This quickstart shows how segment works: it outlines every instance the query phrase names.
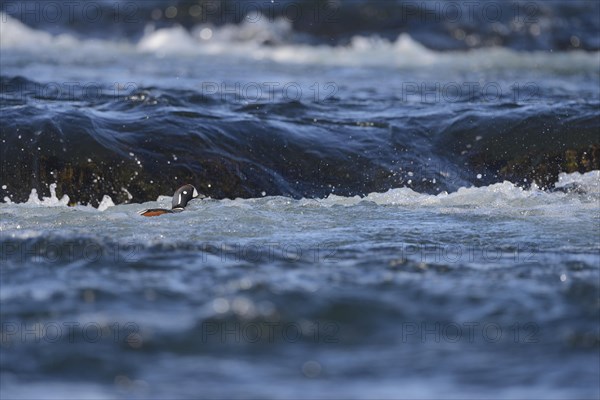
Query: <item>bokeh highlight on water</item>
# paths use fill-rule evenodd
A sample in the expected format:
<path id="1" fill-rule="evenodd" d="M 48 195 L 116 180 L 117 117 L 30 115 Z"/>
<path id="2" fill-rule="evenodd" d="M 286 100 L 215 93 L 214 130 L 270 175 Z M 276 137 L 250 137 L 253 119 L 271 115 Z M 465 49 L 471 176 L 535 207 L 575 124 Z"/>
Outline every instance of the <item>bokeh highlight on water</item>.
<path id="1" fill-rule="evenodd" d="M 600 293 L 600 55 L 598 2 L 583 1 L 427 1 L 280 1 L 271 2 L 193 1 L 3 2 L 0 17 L 0 200 L 1 398 L 563 398 L 599 397 Z M 172 192 L 184 183 L 192 183 L 208 198 L 195 200 L 181 213 L 152 218 L 138 216 L 140 209 L 170 206 Z"/>

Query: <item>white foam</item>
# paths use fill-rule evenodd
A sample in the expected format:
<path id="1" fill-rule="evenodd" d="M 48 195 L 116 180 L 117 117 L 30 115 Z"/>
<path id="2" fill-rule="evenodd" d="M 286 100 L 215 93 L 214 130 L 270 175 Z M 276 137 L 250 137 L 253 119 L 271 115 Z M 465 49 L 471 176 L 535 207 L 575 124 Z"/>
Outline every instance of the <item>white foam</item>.
<path id="1" fill-rule="evenodd" d="M 114 207 L 115 205 L 110 196 L 106 195 L 104 195 L 102 200 L 99 204 L 98 209 L 100 211 L 104 211 L 108 209 L 110 207 Z"/>
<path id="2" fill-rule="evenodd" d="M 108 54 L 116 54 L 133 49 L 133 45 L 117 41 L 112 41 L 93 39 L 79 39 L 71 34 L 65 33 L 54 35 L 44 31 L 34 29 L 11 17 L 1 12 L 0 13 L 0 49 L 5 50 L 16 50 L 42 53 L 48 57 L 54 57 L 61 59 L 68 57 L 75 59 L 89 60 L 91 56 L 105 60 Z"/>
<path id="3" fill-rule="evenodd" d="M 577 172 L 569 174 L 565 173 L 559 173 L 558 181 L 555 186 L 558 188 L 566 187 L 571 185 L 575 185 L 579 188 L 588 193 L 593 193 L 600 194 L 600 170 L 595 170 L 582 174 Z"/>
<path id="4" fill-rule="evenodd" d="M 61 199 L 58 199 L 56 195 L 56 189 L 57 185 L 54 183 L 50 185 L 50 197 L 44 197 L 40 200 L 36 189 L 32 189 L 28 201 L 24 204 L 31 206 L 56 207 L 61 207 L 68 206 L 69 202 L 69 196 L 65 194 Z"/>
<path id="5" fill-rule="evenodd" d="M 600 59 L 600 52 L 571 51 L 567 52 L 548 52 L 544 51 L 526 52 L 516 51 L 501 47 L 493 47 L 464 51 L 450 51 L 442 52 L 430 50 L 414 40 L 407 34 L 401 34 L 396 40 L 391 41 L 374 36 L 370 37 L 356 36 L 345 46 L 285 44 L 287 37 L 292 35 L 291 23 L 282 19 L 269 22 L 267 18 L 261 18 L 259 23 L 245 23 L 238 25 L 227 25 L 217 28 L 211 25 L 199 25 L 190 32 L 180 26 L 154 30 L 151 26 L 137 44 L 93 39 L 80 40 L 69 34 L 54 35 L 33 29 L 0 12 L 0 48 L 51 52 L 62 49 L 61 57 L 67 56 L 80 57 L 99 53 L 103 55 L 122 52 L 151 54 L 161 57 L 169 55 L 187 56 L 218 55 L 250 59 L 275 61 L 280 63 L 340 66 L 379 66 L 403 68 L 429 67 L 474 70 L 497 69 L 531 69 L 561 72 L 597 71 L 597 66 Z"/>
<path id="6" fill-rule="evenodd" d="M 538 186 L 534 184 L 527 190 L 508 181 L 480 187 L 461 187 L 456 192 L 448 193 L 444 192 L 437 195 L 422 194 L 405 187 L 392 189 L 382 193 L 371 193 L 363 197 L 358 196 L 350 197 L 331 195 L 322 200 L 306 199 L 301 200 L 301 205 L 307 206 L 328 207 L 337 205 L 350 206 L 366 201 L 381 205 L 389 205 L 409 207 L 423 207 L 450 208 L 455 211 L 462 208 L 469 209 L 477 208 L 495 210 L 502 209 L 513 210 L 517 207 L 528 207 L 561 206 L 570 202 L 581 205 L 582 200 L 592 207 L 598 207 L 598 196 L 600 192 L 600 171 L 592 171 L 585 174 L 575 173 L 570 174 L 561 173 L 556 187 L 563 187 L 569 184 L 573 184 L 586 195 L 582 196 L 578 194 L 568 197 L 570 195 L 560 192 L 551 192 L 540 190 Z"/>
<path id="7" fill-rule="evenodd" d="M 79 41 L 72 36 L 67 34 L 63 34 L 54 36 L 46 32 L 33 29 L 15 19 L 10 17 L 3 13 L 0 13 L 0 48 L 4 49 L 9 48 L 32 49 L 43 49 L 49 46 L 56 47 L 75 47 Z"/>
<path id="8" fill-rule="evenodd" d="M 65 194 L 59 199 L 56 194 L 57 183 L 52 183 L 49 188 L 50 192 L 50 197 L 44 197 L 40 200 L 39 196 L 35 188 L 31 189 L 29 197 L 27 201 L 17 205 L 23 205 L 27 207 L 68 207 L 69 205 L 70 197 Z M 116 207 L 111 197 L 107 195 L 104 195 L 97 208 L 98 211 L 105 211 L 109 208 Z M 8 196 L 4 198 L 4 203 L 9 204 L 14 204 Z M 81 208 L 96 210 L 96 209 L 90 206 L 78 206 Z"/>
<path id="9" fill-rule="evenodd" d="M 167 28 L 158 30 L 145 35 L 138 44 L 137 48 L 142 52 L 154 52 L 162 55 L 167 53 L 171 54 L 174 53 L 187 52 L 194 49 L 198 44 L 183 27 L 178 26 L 171 28 Z"/>
<path id="10" fill-rule="evenodd" d="M 560 71 L 596 70 L 600 56 L 600 52 L 573 51 L 569 52 L 519 52 L 500 47 L 485 48 L 468 51 L 456 51 L 440 52 L 431 50 L 412 39 L 408 34 L 401 34 L 394 42 L 374 36 L 370 37 L 355 36 L 347 46 L 284 44 L 282 38 L 291 35 L 291 26 L 288 21 L 282 20 L 268 22 L 266 18 L 262 18 L 260 23 L 246 23 L 215 28 L 208 25 L 201 25 L 189 32 L 180 27 L 162 29 L 149 32 L 142 38 L 137 47 L 139 51 L 158 54 L 199 55 L 205 54 L 233 56 L 295 64 L 313 64 L 337 66 L 381 66 L 405 68 L 434 66 L 439 67 L 451 67 L 463 69 L 534 68 L 543 70 Z M 211 30 L 210 39 L 203 39 L 202 31 Z M 262 44 L 268 42 L 268 47 Z"/>
<path id="11" fill-rule="evenodd" d="M 359 196 L 348 197 L 332 194 L 323 199 L 299 199 L 299 205 L 309 207 L 353 206 L 365 201 L 371 202 L 379 205 L 389 205 L 413 207 L 458 207 L 475 208 L 479 207 L 496 208 L 510 208 L 516 205 L 533 206 L 556 203 L 560 204 L 564 203 L 567 194 L 560 192 L 550 192 L 541 190 L 534 182 L 528 190 L 508 181 L 480 187 L 461 187 L 455 192 L 449 193 L 443 192 L 436 195 L 423 194 L 406 187 L 391 189 L 385 192 L 373 192 L 363 197 Z M 588 199 L 594 202 L 600 194 L 600 169 L 583 174 L 579 173 L 561 173 L 555 186 L 561 188 L 572 186 L 576 187 L 579 193 L 575 193 L 571 198 L 578 202 L 582 199 L 581 193 L 585 194 L 584 199 Z M 276 196 L 251 199 L 219 200 L 220 204 L 228 206 L 252 209 L 254 202 L 268 203 L 274 208 L 291 205 L 295 201 L 285 197 Z M 36 189 L 32 189 L 29 199 L 24 205 L 31 207 L 66 207 L 69 203 L 69 196 L 65 195 L 59 200 L 56 195 L 56 184 L 50 184 L 51 195 L 40 200 L 37 193 Z M 171 203 L 172 196 L 160 195 L 155 202 L 147 203 L 147 206 L 167 207 Z M 110 196 L 104 195 L 97 209 L 103 211 L 116 206 Z M 9 198 L 5 198 L 5 204 L 13 204 Z M 84 208 L 94 209 L 90 205 Z"/>

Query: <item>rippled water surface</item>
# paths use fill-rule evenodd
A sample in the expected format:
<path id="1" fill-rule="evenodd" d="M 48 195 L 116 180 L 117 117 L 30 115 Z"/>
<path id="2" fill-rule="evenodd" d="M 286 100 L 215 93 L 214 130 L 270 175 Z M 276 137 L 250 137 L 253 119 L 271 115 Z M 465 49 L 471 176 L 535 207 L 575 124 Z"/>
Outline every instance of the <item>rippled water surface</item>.
<path id="1" fill-rule="evenodd" d="M 2 205 L 2 295 L 4 329 L 3 368 L 4 393 L 41 395 L 47 382 L 54 384 L 53 393 L 78 397 L 84 393 L 102 397 L 133 396 L 159 398 L 169 395 L 195 396 L 199 391 L 211 397 L 295 397 L 302 386 L 302 397 L 405 397 L 475 396 L 512 397 L 516 395 L 561 397 L 597 395 L 598 228 L 598 173 L 563 177 L 579 184 L 579 193 L 525 191 L 509 183 L 429 197 L 404 188 L 360 198 L 331 197 L 321 200 L 274 197 L 245 200 L 195 200 L 184 213 L 148 219 L 137 215 L 139 208 L 169 205 L 168 197 L 150 204 L 113 206 L 101 211 L 88 207 L 67 208 L 57 199 L 46 199 L 40 204 Z M 17 361 L 33 353 L 42 357 L 30 365 Z M 24 391 L 17 388 L 33 376 L 38 383 Z M 73 389 L 68 382 L 74 378 L 87 382 Z M 260 382 L 268 378 L 272 383 L 267 387 Z"/>
<path id="2" fill-rule="evenodd" d="M 600 152 L 598 7 L 591 2 L 505 3 L 501 21 L 408 24 L 398 2 L 353 2 L 323 10 L 341 12 L 335 24 L 266 17 L 253 23 L 242 18 L 198 20 L 187 2 L 172 2 L 178 14 L 166 20 L 167 9 L 154 1 L 130 2 L 141 18 L 135 23 L 33 20 L 12 3 L 3 5 L 0 21 L 0 163 L 1 398 L 475 398 L 598 398 L 600 394 Z M 137 214 L 145 208 L 170 208 L 172 193 L 186 182 L 208 197 L 192 200 L 184 212 L 150 218 Z M 532 22 L 513 15 L 528 4 L 539 18 Z M 113 3 L 101 2 L 106 13 Z"/>

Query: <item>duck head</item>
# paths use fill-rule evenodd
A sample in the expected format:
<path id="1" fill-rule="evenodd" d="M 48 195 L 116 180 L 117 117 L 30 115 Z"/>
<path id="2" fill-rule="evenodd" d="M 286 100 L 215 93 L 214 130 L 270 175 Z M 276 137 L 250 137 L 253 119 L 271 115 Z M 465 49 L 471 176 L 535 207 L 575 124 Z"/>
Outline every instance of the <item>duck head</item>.
<path id="1" fill-rule="evenodd" d="M 196 188 L 189 184 L 187 184 L 177 189 L 173 196 L 172 203 L 172 211 L 182 211 L 187 205 L 189 201 L 200 196 Z"/>

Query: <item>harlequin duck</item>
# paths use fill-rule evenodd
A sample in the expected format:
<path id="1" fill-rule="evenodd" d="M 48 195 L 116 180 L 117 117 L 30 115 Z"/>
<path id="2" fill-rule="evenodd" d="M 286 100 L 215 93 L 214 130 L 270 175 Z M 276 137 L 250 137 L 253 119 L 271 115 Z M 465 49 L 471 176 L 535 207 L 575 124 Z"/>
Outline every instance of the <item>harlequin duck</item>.
<path id="1" fill-rule="evenodd" d="M 186 184 L 178 189 L 173 196 L 172 203 L 172 210 L 164 209 L 147 209 L 139 212 L 140 215 L 147 217 L 152 217 L 161 215 L 169 213 L 177 213 L 183 211 L 187 205 L 189 201 L 200 196 L 196 188 L 190 184 Z"/>

